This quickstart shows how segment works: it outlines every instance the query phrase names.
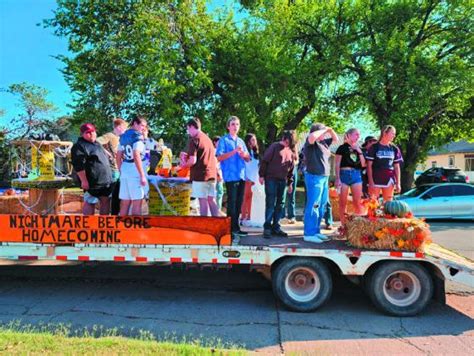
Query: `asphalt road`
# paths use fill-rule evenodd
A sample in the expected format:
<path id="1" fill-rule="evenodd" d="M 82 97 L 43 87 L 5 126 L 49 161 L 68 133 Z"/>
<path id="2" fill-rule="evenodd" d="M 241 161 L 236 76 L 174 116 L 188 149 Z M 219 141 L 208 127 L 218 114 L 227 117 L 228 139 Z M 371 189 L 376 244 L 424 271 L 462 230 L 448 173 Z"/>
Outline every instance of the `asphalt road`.
<path id="1" fill-rule="evenodd" d="M 429 221 L 430 228 L 432 232 L 433 241 L 466 257 L 474 261 L 474 222 L 470 221 L 455 221 L 457 222 L 449 221 L 437 220 L 435 221 Z"/>
<path id="2" fill-rule="evenodd" d="M 433 302 L 422 315 L 410 318 L 387 317 L 376 310 L 361 289 L 342 278 L 336 280 L 333 295 L 330 302 L 314 313 L 304 314 L 286 311 L 273 297 L 270 283 L 257 273 L 238 269 L 214 271 L 188 270 L 178 266 L 169 267 L 99 264 L 94 263 L 58 266 L 45 266 L 40 262 L 31 261 L 22 266 L 5 264 L 0 267 L 0 323 L 55 328 L 66 325 L 72 333 L 81 333 L 85 330 L 98 336 L 113 332 L 127 336 L 151 335 L 159 339 L 172 340 L 198 340 L 213 345 L 219 343 L 229 346 L 238 346 L 257 351 L 275 354 L 285 353 L 370 354 L 439 354 L 472 355 L 474 351 L 474 289 L 448 285 L 447 306 Z M 444 242 L 447 247 L 472 258 L 474 250 L 473 224 L 437 222 L 432 224 L 434 242 Z"/>

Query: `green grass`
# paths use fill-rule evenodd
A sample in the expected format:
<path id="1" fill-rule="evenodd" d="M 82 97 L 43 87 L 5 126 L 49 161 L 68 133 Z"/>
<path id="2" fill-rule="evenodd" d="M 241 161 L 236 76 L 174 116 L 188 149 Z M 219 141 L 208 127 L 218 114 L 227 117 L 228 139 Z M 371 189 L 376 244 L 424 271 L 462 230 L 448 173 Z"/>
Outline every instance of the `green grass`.
<path id="1" fill-rule="evenodd" d="M 203 345 L 199 340 L 163 341 L 157 341 L 147 332 L 138 332 L 138 339 L 128 338 L 121 336 L 117 336 L 115 330 L 105 332 L 101 331 L 100 334 L 109 336 L 94 337 L 95 330 L 78 332 L 83 336 L 72 336 L 68 327 L 55 327 L 54 331 L 48 331 L 47 327 L 39 328 L 23 326 L 19 327 L 10 325 L 6 327 L 0 327 L 0 353 L 15 354 L 43 354 L 92 355 L 123 355 L 154 354 L 165 355 L 245 355 L 245 350 L 233 348 L 225 348 L 221 346 L 214 347 Z"/>

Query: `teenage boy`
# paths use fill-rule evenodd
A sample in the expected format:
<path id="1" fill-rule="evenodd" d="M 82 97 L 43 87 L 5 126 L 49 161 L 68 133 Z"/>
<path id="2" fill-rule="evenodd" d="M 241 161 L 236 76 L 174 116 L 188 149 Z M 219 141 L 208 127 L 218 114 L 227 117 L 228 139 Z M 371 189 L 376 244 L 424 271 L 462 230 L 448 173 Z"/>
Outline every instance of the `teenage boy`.
<path id="1" fill-rule="evenodd" d="M 243 197 L 245 184 L 245 162 L 250 160 L 250 156 L 243 140 L 237 136 L 240 128 L 240 119 L 236 116 L 231 116 L 227 122 L 227 126 L 228 134 L 221 137 L 218 144 L 216 152 L 217 159 L 220 163 L 224 181 L 226 186 L 227 196 L 227 216 L 231 218 L 231 230 L 233 241 L 237 243 L 240 237 L 248 234 L 240 230 L 239 219 Z"/>
<path id="2" fill-rule="evenodd" d="M 285 131 L 282 136 L 281 140 L 270 145 L 265 152 L 260 164 L 259 173 L 259 179 L 261 184 L 265 184 L 265 214 L 264 233 L 263 237 L 269 239 L 272 235 L 286 237 L 289 235 L 281 229 L 280 222 L 280 218 L 284 210 L 286 189 L 288 186 L 288 192 L 292 193 L 293 173 L 296 160 L 295 145 L 296 140 L 294 131 Z"/>
<path id="3" fill-rule="evenodd" d="M 215 149 L 212 141 L 205 133 L 201 131 L 201 123 L 199 118 L 195 117 L 187 121 L 186 127 L 189 138 L 185 154 L 181 154 L 181 167 L 190 167 L 190 178 L 192 182 L 192 196 L 199 199 L 200 213 L 201 216 L 208 216 L 209 209 L 212 216 L 219 216 L 219 210 L 215 201 L 216 193 L 216 185 L 217 173 L 216 166 Z"/>
<path id="4" fill-rule="evenodd" d="M 320 243 L 327 239 L 324 235 L 320 233 L 320 224 L 325 212 L 328 199 L 328 180 L 330 173 L 330 168 L 329 159 L 331 155 L 329 147 L 333 142 L 337 142 L 338 138 L 334 130 L 320 123 L 312 124 L 311 129 L 303 149 L 306 169 L 305 174 L 306 202 L 304 220 L 304 240 L 315 243 Z"/>
<path id="5" fill-rule="evenodd" d="M 118 149 L 120 136 L 127 130 L 128 125 L 126 121 L 120 118 L 113 119 L 113 131 L 107 133 L 97 138 L 97 142 L 101 144 L 104 148 L 109 156 L 109 160 L 112 173 L 113 189 L 111 199 L 111 215 L 118 215 L 120 210 L 120 201 L 119 197 L 120 183 L 120 175 L 117 164 L 116 160 L 116 156 Z"/>

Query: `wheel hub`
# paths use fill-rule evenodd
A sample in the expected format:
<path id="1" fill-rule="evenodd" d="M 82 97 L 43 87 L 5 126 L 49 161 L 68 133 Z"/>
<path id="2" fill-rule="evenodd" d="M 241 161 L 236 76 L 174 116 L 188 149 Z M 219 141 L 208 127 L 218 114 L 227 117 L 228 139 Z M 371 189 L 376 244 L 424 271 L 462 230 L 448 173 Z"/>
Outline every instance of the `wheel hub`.
<path id="1" fill-rule="evenodd" d="M 295 281 L 296 285 L 300 287 L 304 287 L 307 283 L 307 277 L 305 275 L 299 274 L 295 276 Z"/>
<path id="2" fill-rule="evenodd" d="M 317 273 L 313 270 L 309 268 L 303 267 L 297 267 L 289 271 L 287 276 L 285 280 L 285 289 L 289 296 L 294 300 L 298 302 L 306 302 L 311 300 L 317 296 L 320 291 L 321 287 L 319 279 Z"/>
<path id="3" fill-rule="evenodd" d="M 398 291 L 399 291 L 405 288 L 404 287 L 403 281 L 398 278 L 396 278 L 391 282 L 391 286 L 390 287 Z"/>
<path id="4" fill-rule="evenodd" d="M 421 285 L 419 280 L 412 272 L 400 270 L 402 271 L 396 271 L 389 275 L 385 280 L 383 293 L 389 302 L 399 307 L 409 306 L 415 302 L 419 297 L 421 293 Z"/>

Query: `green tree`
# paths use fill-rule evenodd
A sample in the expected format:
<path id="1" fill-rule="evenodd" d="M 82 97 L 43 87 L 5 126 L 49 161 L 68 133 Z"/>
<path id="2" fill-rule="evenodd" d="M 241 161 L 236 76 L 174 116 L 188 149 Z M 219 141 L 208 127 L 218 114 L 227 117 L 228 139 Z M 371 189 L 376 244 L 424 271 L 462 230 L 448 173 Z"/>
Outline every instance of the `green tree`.
<path id="1" fill-rule="evenodd" d="M 214 90 L 218 98 L 215 107 L 217 117 L 225 117 L 231 113 L 243 118 L 243 127 L 256 133 L 268 143 L 274 141 L 282 130 L 302 128 L 308 125 L 311 119 L 318 119 L 334 126 L 342 122 L 341 112 L 335 112 L 327 103 L 327 93 L 334 74 L 341 70 L 341 55 L 344 53 L 339 50 L 350 38 L 340 22 L 341 18 L 337 16 L 339 9 L 334 2 L 302 2 L 297 6 L 287 1 L 258 2 L 251 6 L 250 17 L 238 26 L 235 23 L 228 33 L 222 33 L 214 48 L 215 58 L 211 65 Z M 302 24 L 312 22 L 312 30 L 319 35 L 308 40 Z"/>
<path id="2" fill-rule="evenodd" d="M 184 136 L 183 118 L 206 111 L 206 99 L 210 96 L 212 85 L 208 69 L 208 63 L 211 57 L 208 41 L 219 28 L 205 9 L 205 1 L 174 1 L 166 2 L 150 0 L 132 1 L 123 0 L 119 1 L 111 0 L 104 1 L 86 0 L 80 2 L 60 0 L 54 18 L 45 21 L 45 25 L 54 28 L 56 35 L 68 37 L 72 57 L 58 56 L 65 64 L 64 74 L 67 82 L 76 96 L 74 118 L 75 123 L 93 120 L 101 130 L 109 129 L 110 118 L 114 116 L 129 116 L 134 113 L 142 114 L 147 117 L 154 132 L 158 134 L 167 133 L 166 138 Z"/>
<path id="3" fill-rule="evenodd" d="M 339 87 L 343 97 L 354 98 L 357 105 L 366 107 L 379 125 L 393 124 L 397 129 L 397 141 L 403 152 L 405 162 L 402 171 L 402 189 L 407 190 L 412 186 L 415 167 L 431 147 L 458 139 L 474 137 L 474 121 L 472 115 L 473 81 L 472 67 L 474 15 L 472 6 L 468 2 L 433 0 L 396 2 L 381 0 L 359 1 L 354 7 L 353 15 L 356 19 L 352 31 L 358 38 L 347 49 L 345 62 L 346 66 L 341 83 L 355 83 L 352 85 Z"/>
<path id="4" fill-rule="evenodd" d="M 11 119 L 5 131 L 9 138 L 14 139 L 22 139 L 32 135 L 40 133 L 44 131 L 45 124 L 50 120 L 51 115 L 57 109 L 52 103 L 47 100 L 48 91 L 45 89 L 35 85 L 23 82 L 24 83 L 13 84 L 8 87 L 5 91 L 19 97 L 20 107 L 24 110 L 18 116 Z"/>

